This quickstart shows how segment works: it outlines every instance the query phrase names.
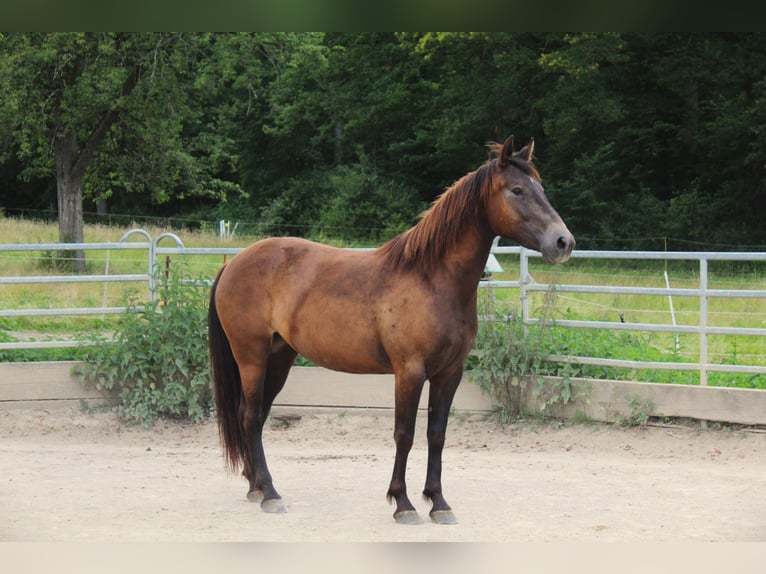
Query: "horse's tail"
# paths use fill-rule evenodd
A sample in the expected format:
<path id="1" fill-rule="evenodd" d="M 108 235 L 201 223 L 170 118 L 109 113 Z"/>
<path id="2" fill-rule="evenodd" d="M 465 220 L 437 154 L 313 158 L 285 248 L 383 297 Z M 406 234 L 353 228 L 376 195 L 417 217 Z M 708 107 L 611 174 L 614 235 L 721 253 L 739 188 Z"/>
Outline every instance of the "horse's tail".
<path id="1" fill-rule="evenodd" d="M 244 461 L 246 456 L 246 447 L 239 423 L 238 416 L 242 392 L 239 368 L 233 355 L 229 341 L 222 327 L 215 304 L 216 290 L 224 268 L 222 268 L 216 277 L 211 289 L 208 317 L 208 328 L 210 356 L 219 433 L 220 440 L 230 467 L 235 472 L 240 463 Z"/>

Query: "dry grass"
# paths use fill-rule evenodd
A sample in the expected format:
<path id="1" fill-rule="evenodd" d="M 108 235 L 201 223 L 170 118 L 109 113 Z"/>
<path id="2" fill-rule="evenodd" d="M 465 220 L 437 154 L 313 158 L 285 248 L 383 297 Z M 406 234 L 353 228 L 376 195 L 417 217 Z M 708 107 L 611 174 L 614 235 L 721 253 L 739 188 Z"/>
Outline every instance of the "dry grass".
<path id="1" fill-rule="evenodd" d="M 122 283 L 51 283 L 0 285 L 0 309 L 49 309 L 123 306 L 130 293 L 143 299 L 147 298 L 147 282 L 126 282 Z M 16 332 L 23 331 L 38 338 L 49 332 L 55 333 L 85 329 L 105 323 L 108 327 L 113 317 L 92 316 L 0 318 L 0 329 Z M 41 250 L 17 252 L 0 251 L 0 277 L 67 275 L 67 271 L 56 264 L 57 252 Z M 149 266 L 147 249 L 134 250 L 88 250 L 86 255 L 88 269 L 91 274 L 146 274 Z M 0 217 L 0 244 L 49 244 L 58 242 L 57 225 L 37 221 Z M 200 231 L 173 230 L 155 226 L 143 226 L 154 240 L 164 233 L 173 232 L 188 247 L 243 247 L 258 239 L 253 237 L 236 237 L 231 241 L 223 240 L 213 234 Z M 112 227 L 101 225 L 85 225 L 84 240 L 88 243 L 118 242 L 129 231 L 139 226 Z M 224 261 L 221 255 L 208 257 L 185 257 L 191 276 L 212 277 Z M 144 242 L 145 238 L 140 234 L 133 234 L 127 242 Z M 162 247 L 176 246 L 169 237 L 161 242 Z"/>
<path id="2" fill-rule="evenodd" d="M 146 283 L 0 285 L 0 309 L 120 306 L 131 291 L 146 297 Z M 664 296 L 606 295 L 559 293 L 552 313 L 555 317 L 605 321 L 620 321 L 620 313 L 628 322 L 672 324 L 668 298 Z M 538 283 L 656 287 L 665 287 L 663 265 L 574 260 L 564 265 L 551 267 L 533 259 L 529 271 Z M 763 299 L 711 299 L 709 303 L 709 321 L 710 325 L 766 328 L 766 306 Z M 89 270 L 96 274 L 146 273 L 148 266 L 146 250 L 124 251 L 89 251 L 87 255 Z M 709 341 L 710 356 L 715 360 L 737 354 L 745 363 L 766 364 L 766 337 L 711 337 Z M 57 241 L 58 231 L 54 224 L 0 217 L 0 243 L 52 243 Z M 709 278 L 710 287 L 718 289 L 766 289 L 766 265 L 750 265 L 739 270 L 713 263 Z M 0 276 L 19 276 L 61 274 L 60 270 L 51 267 L 50 252 L 0 252 Z M 0 318 L 0 329 L 61 332 L 90 326 L 101 321 L 101 316 L 92 317 L 38 318 Z M 186 247 L 245 247 L 259 237 L 237 236 L 231 241 L 222 240 L 213 233 L 201 231 L 180 231 L 154 226 L 142 226 L 154 238 L 165 232 L 175 232 Z M 673 297 L 677 323 L 685 325 L 699 325 L 699 299 L 695 297 Z M 190 275 L 212 278 L 223 262 L 223 256 L 189 256 L 185 258 Z M 116 242 L 128 231 L 139 226 L 112 227 L 101 225 L 85 225 L 85 242 Z M 693 265 L 671 264 L 669 271 L 671 287 L 698 288 L 698 274 Z M 499 259 L 505 271 L 493 277 L 500 280 L 516 280 L 519 275 L 518 257 L 503 254 Z M 519 291 L 512 288 L 496 292 L 498 306 L 519 311 Z M 693 361 L 699 347 L 699 338 L 695 335 L 681 335 L 682 353 Z M 674 353 L 676 343 L 672 334 L 652 334 L 650 344 Z M 544 304 L 544 293 L 532 293 L 530 297 L 530 309 L 537 315 Z M 160 246 L 173 246 L 173 240 L 165 239 Z M 139 234 L 129 241 L 144 241 Z"/>

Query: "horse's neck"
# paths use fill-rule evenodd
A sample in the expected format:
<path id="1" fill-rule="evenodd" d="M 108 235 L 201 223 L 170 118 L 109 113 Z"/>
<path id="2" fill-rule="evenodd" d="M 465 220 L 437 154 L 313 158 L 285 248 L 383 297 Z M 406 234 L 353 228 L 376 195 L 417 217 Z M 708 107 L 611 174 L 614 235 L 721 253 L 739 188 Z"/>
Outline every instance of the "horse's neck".
<path id="1" fill-rule="evenodd" d="M 477 227 L 466 231 L 457 241 L 453 247 L 445 254 L 443 269 L 456 289 L 457 289 L 466 297 L 475 295 L 480 280 L 484 273 L 487 261 L 495 236 L 487 229 Z"/>

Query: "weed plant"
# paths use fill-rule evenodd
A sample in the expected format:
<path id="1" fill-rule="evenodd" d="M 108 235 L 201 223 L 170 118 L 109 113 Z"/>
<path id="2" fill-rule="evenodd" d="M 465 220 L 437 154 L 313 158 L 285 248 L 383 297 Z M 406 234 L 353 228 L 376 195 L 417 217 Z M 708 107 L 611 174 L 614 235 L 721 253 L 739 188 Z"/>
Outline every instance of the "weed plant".
<path id="1" fill-rule="evenodd" d="M 552 406 L 565 404 L 588 394 L 588 385 L 576 384 L 571 379 L 580 373 L 570 365 L 548 362 L 545 356 L 556 352 L 556 341 L 551 335 L 549 323 L 527 327 L 519 315 L 505 310 L 499 313 L 495 307 L 495 299 L 491 295 L 482 302 L 491 319 L 480 323 L 475 345 L 476 353 L 468 360 L 468 367 L 472 369 L 473 380 L 489 394 L 498 406 L 503 420 L 509 420 L 525 414 L 525 394 L 530 384 L 534 385 L 536 400 L 540 410 L 537 414 L 545 415 Z M 544 305 L 539 311 L 544 316 L 550 316 L 555 307 L 555 289 L 551 287 L 546 294 Z M 560 379 L 552 380 L 546 379 L 546 375 L 560 375 Z"/>
<path id="2" fill-rule="evenodd" d="M 207 289 L 200 287 L 199 282 L 191 278 L 180 263 L 166 276 L 164 268 L 157 270 L 157 286 L 152 301 L 139 301 L 134 295 L 126 302 L 131 311 L 122 316 L 112 338 L 103 338 L 98 332 L 93 335 L 96 343 L 84 349 L 84 363 L 76 371 L 83 384 L 117 392 L 119 399 L 119 413 L 128 421 L 149 426 L 159 417 L 165 417 L 200 420 L 209 415 L 212 406 L 209 359 L 207 344 Z"/>

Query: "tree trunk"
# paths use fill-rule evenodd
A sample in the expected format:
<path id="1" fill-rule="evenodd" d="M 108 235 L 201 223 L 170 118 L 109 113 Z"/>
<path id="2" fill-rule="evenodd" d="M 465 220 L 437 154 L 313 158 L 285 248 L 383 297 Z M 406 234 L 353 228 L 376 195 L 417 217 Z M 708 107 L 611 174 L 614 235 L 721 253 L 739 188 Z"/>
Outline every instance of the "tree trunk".
<path id="1" fill-rule="evenodd" d="M 59 241 L 63 243 L 82 243 L 84 238 L 83 231 L 84 226 L 83 213 L 83 188 L 84 172 L 77 165 L 77 157 L 76 135 L 74 130 L 70 130 L 62 137 L 57 137 L 55 141 L 55 151 L 59 228 Z M 71 263 L 73 269 L 78 273 L 86 273 L 86 265 L 84 251 L 80 250 L 65 250 L 58 253 L 63 262 Z"/>
<path id="2" fill-rule="evenodd" d="M 102 143 L 108 130 L 118 118 L 119 108 L 116 103 L 104 111 L 90 135 L 78 146 L 77 132 L 72 127 L 59 127 L 54 130 L 54 150 L 56 170 L 59 224 L 59 242 L 83 242 L 83 183 L 86 170 L 98 148 Z M 116 102 L 130 95 L 140 79 L 140 67 L 135 64 L 120 89 Z M 74 270 L 79 273 L 86 273 L 86 264 L 83 250 L 68 251 L 68 257 L 72 259 Z"/>

